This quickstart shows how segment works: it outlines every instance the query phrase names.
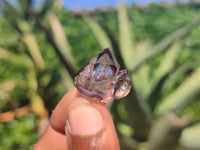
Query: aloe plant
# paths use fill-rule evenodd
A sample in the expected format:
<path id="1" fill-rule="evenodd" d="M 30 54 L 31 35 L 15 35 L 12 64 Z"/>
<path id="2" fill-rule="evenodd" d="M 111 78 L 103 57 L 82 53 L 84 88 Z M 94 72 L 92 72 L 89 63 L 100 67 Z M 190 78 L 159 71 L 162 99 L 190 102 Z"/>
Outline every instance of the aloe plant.
<path id="1" fill-rule="evenodd" d="M 105 42 L 106 44 L 109 37 L 111 43 L 113 47 L 119 46 L 114 50 L 115 53 L 123 56 L 124 61 L 121 61 L 122 67 L 125 63 L 131 72 L 134 86 L 133 90 L 124 102 L 129 115 L 128 123 L 133 127 L 134 132 L 133 136 L 137 139 L 141 140 L 148 136 L 152 124 L 151 111 L 154 112 L 152 116 L 156 117 L 162 112 L 163 115 L 170 110 L 177 112 L 184 108 L 192 99 L 195 96 L 199 93 L 198 82 L 199 79 L 198 70 L 186 81 L 181 84 L 180 88 L 178 87 L 171 95 L 167 96 L 166 100 L 161 100 L 165 96 L 162 90 L 167 83 L 171 73 L 176 72 L 177 61 L 178 53 L 182 44 L 180 39 L 184 37 L 196 27 L 198 27 L 200 21 L 200 17 L 198 16 L 190 23 L 178 29 L 166 37 L 163 38 L 160 42 L 153 46 L 148 44 L 149 47 L 145 47 L 145 49 L 142 49 L 138 46 L 133 46 L 137 44 L 131 34 L 130 23 L 126 12 L 126 8 L 124 4 L 120 4 L 118 8 L 119 39 L 119 44 L 117 44 L 117 39 L 112 35 L 114 35 L 107 25 L 100 19 L 99 20 L 87 17 L 86 21 L 89 25 L 94 33 L 94 35 L 100 35 L 104 29 L 104 31 L 107 35 Z M 150 71 L 150 66 L 148 63 L 157 56 L 165 51 L 163 58 L 158 67 L 155 71 L 152 77 L 152 71 Z M 154 131 L 156 135 L 162 129 L 158 129 Z M 96 39 L 103 45 L 101 40 L 97 37 Z M 116 114 L 116 110 L 112 113 Z M 158 144 L 157 140 L 154 144 Z M 178 143 L 176 143 L 174 148 L 175 148 Z M 117 104 L 113 106 L 118 107 Z M 179 140 L 180 136 L 176 139 Z M 163 125 L 162 128 L 166 128 Z M 160 149 L 159 147 L 154 149 Z M 96 22 L 92 24 L 91 22 Z M 151 139 L 149 142 L 151 143 Z"/>

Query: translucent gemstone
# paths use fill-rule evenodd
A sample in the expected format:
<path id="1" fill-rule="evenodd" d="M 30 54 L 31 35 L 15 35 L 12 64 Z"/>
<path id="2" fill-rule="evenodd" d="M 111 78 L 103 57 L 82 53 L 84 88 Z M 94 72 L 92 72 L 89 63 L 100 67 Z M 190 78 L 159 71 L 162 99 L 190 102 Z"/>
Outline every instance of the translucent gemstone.
<path id="1" fill-rule="evenodd" d="M 123 69 L 125 70 L 121 70 L 118 74 L 116 78 L 116 81 L 114 89 L 114 93 L 113 95 L 115 99 L 118 99 L 123 97 L 127 95 L 128 95 L 129 92 L 132 86 L 130 77 L 127 69 Z"/>
<path id="2" fill-rule="evenodd" d="M 91 59 L 91 61 L 86 64 L 76 75 L 74 80 L 74 84 L 80 93 L 84 96 L 90 99 L 96 99 L 101 101 L 102 102 L 107 104 L 107 103 L 116 98 L 117 99 L 121 98 L 127 95 L 129 92 L 132 86 L 131 80 L 127 69 L 126 69 L 119 71 L 120 66 L 118 62 L 112 53 L 109 48 L 106 48 L 96 56 Z"/>

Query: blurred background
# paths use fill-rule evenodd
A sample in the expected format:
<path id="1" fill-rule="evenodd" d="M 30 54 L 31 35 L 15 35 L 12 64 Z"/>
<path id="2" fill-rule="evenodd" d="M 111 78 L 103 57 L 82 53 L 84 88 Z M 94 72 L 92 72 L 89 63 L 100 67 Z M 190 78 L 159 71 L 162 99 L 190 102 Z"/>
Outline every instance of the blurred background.
<path id="1" fill-rule="evenodd" d="M 128 96 L 120 100 L 115 100 L 107 106 L 113 117 L 122 150 L 200 150 L 200 27 L 200 1 L 190 0 L 165 0 L 161 1 L 157 0 L 127 0 L 121 1 L 113 0 L 107 1 L 71 0 L 67 1 L 55 0 L 0 0 L 0 150 L 28 150 L 32 148 L 45 128 L 53 110 L 63 95 L 73 87 L 73 79 L 75 74 L 80 68 L 103 49 L 109 47 L 113 52 L 121 65 L 121 69 L 128 68 L 130 72 L 133 84 L 133 88 Z"/>

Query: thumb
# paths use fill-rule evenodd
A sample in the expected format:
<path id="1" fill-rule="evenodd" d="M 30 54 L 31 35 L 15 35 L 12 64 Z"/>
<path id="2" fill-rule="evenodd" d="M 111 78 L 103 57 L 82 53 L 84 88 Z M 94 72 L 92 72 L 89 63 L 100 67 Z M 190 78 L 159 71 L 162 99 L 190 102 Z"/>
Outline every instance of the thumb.
<path id="1" fill-rule="evenodd" d="M 117 136 L 110 113 L 106 107 L 98 101 L 94 100 L 89 100 L 82 98 L 84 97 L 79 97 L 75 99 L 74 99 L 68 108 L 67 113 L 66 125 L 65 129 L 67 137 L 68 147 L 69 150 L 86 150 L 90 149 L 95 150 L 102 150 L 100 149 L 109 150 L 120 150 Z"/>

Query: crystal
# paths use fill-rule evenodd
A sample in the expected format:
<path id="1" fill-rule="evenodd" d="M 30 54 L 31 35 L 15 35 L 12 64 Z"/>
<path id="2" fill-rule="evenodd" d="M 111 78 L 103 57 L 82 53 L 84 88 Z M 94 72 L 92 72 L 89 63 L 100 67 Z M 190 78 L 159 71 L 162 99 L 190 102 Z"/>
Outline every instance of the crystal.
<path id="1" fill-rule="evenodd" d="M 106 104 L 113 100 L 114 99 L 118 99 L 123 97 L 127 95 L 132 87 L 132 83 L 127 69 L 121 70 L 120 72 L 120 66 L 117 60 L 114 56 L 109 48 L 107 48 L 102 51 L 96 56 L 91 59 L 91 61 L 86 64 L 76 75 L 74 80 L 74 84 L 80 93 L 82 95 L 90 99 L 96 99 Z"/>

